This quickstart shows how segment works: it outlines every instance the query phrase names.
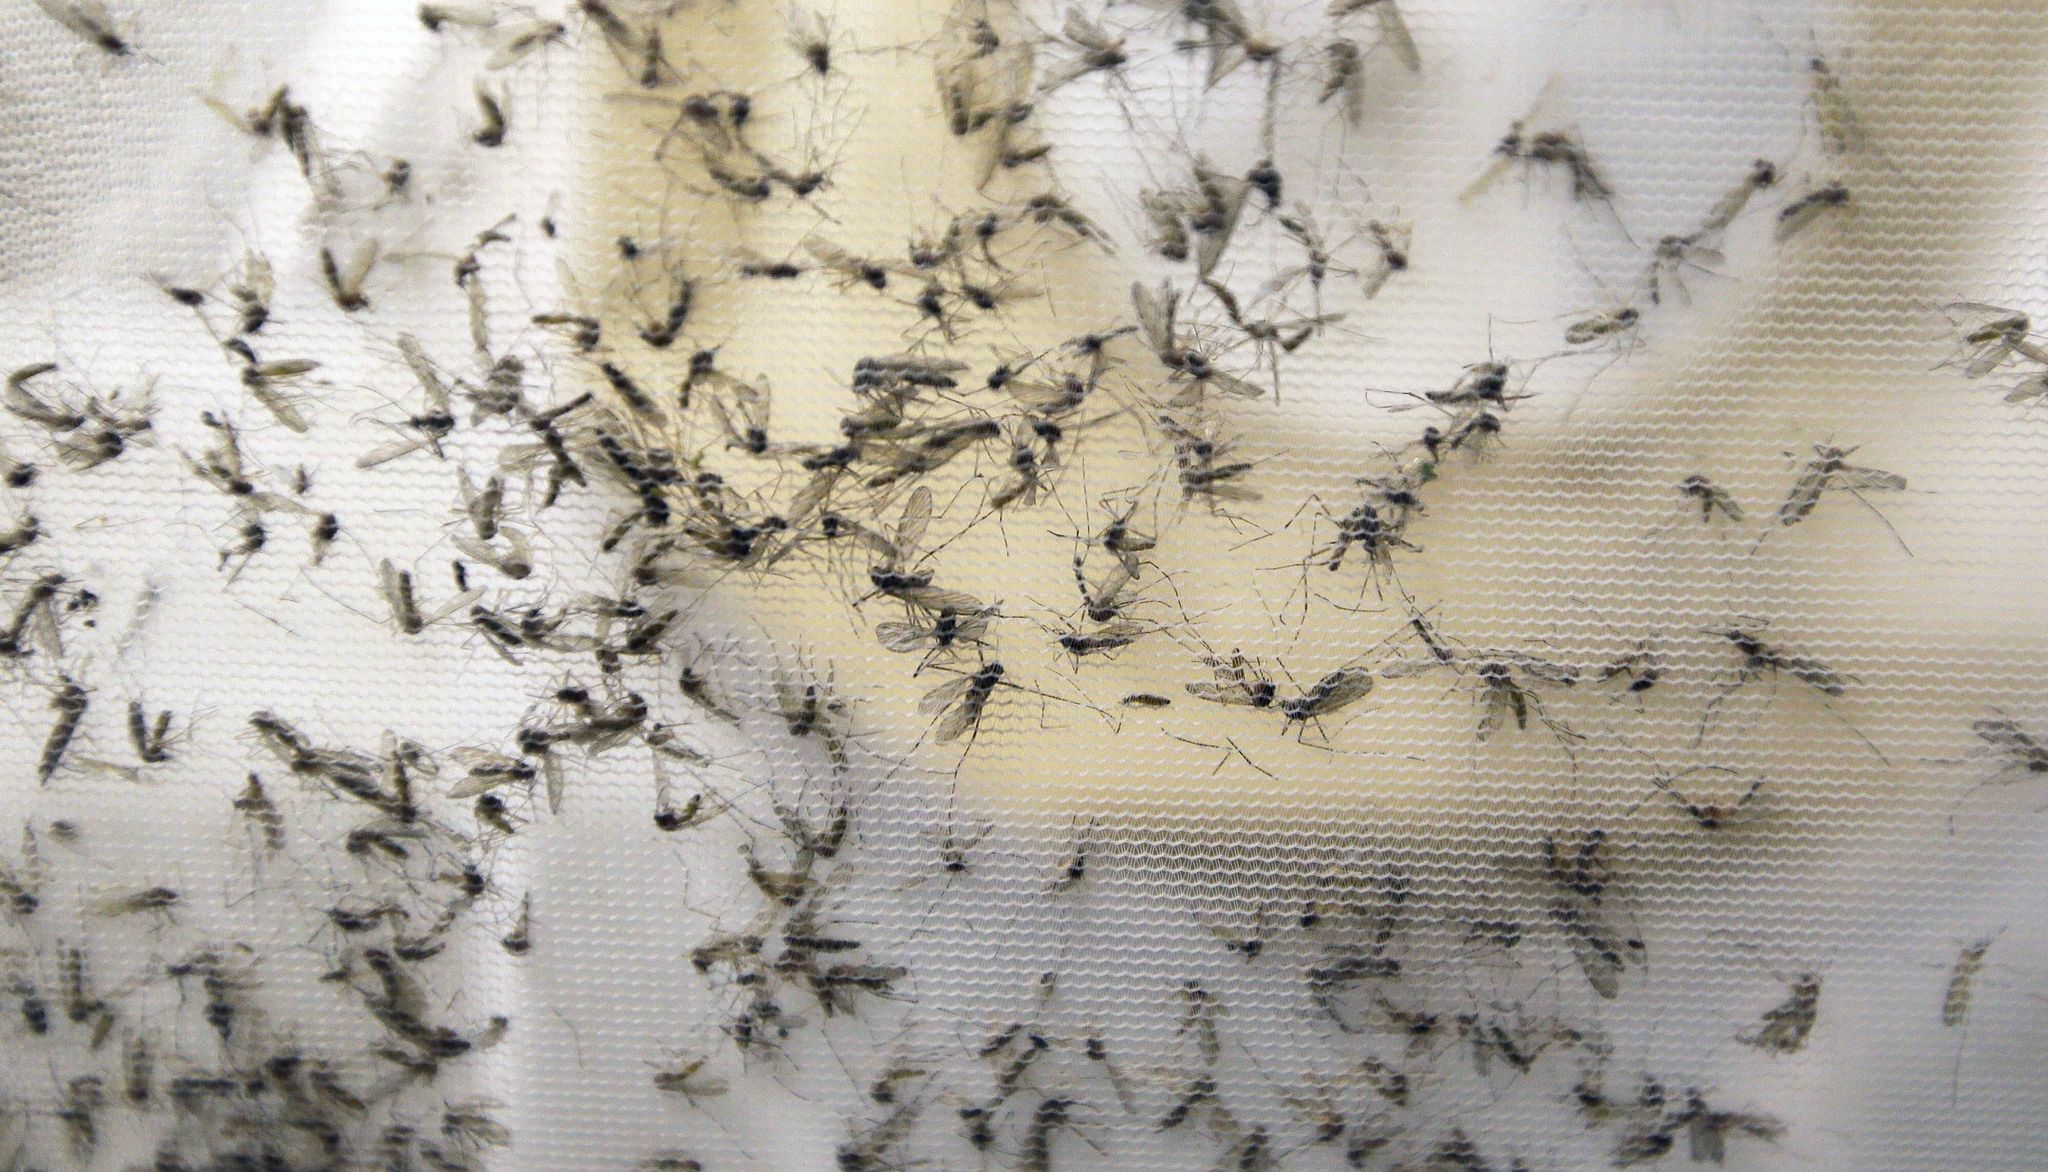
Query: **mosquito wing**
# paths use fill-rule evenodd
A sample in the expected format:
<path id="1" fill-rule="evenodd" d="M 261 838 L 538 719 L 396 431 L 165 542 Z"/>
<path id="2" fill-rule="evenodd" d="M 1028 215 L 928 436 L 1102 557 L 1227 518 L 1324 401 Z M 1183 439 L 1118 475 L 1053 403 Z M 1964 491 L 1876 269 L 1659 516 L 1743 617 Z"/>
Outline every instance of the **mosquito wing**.
<path id="1" fill-rule="evenodd" d="M 875 630 L 878 641 L 885 649 L 895 652 L 906 652 L 914 650 L 932 638 L 935 631 L 934 624 L 892 620 L 878 623 Z"/>
<path id="2" fill-rule="evenodd" d="M 891 596 L 908 604 L 933 613 L 955 612 L 962 613 L 983 609 L 984 605 L 978 598 L 965 592 L 928 586 L 906 588 L 892 592 Z"/>
<path id="3" fill-rule="evenodd" d="M 1828 480 L 1828 473 L 1817 464 L 1809 464 L 1778 511 L 1778 520 L 1781 525 L 1791 525 L 1803 519 L 1811 513 L 1817 505 Z"/>
<path id="4" fill-rule="evenodd" d="M 1251 185 L 1244 178 L 1212 171 L 1198 164 L 1197 175 L 1205 192 L 1211 194 L 1209 202 L 1216 221 L 1213 227 L 1200 232 L 1195 253 L 1198 275 L 1206 277 L 1211 274 L 1230 244 L 1248 197 Z"/>
<path id="5" fill-rule="evenodd" d="M 2038 759 L 2047 755 L 2038 741 L 2019 727 L 2017 723 L 2008 717 L 1979 719 L 1972 724 L 1972 732 L 1993 747 L 2016 757 L 2029 760 Z"/>
<path id="6" fill-rule="evenodd" d="M 1162 282 L 1156 291 L 1147 289 L 1142 283 L 1134 282 L 1131 290 L 1134 308 L 1140 329 L 1149 347 L 1163 358 L 1177 353 L 1178 347 L 1175 331 L 1175 319 L 1179 297 L 1169 282 Z"/>
<path id="7" fill-rule="evenodd" d="M 1743 519 L 1744 513 L 1738 502 L 1727 490 L 1714 486 L 1707 486 L 1704 490 L 1707 510 L 1719 509 L 1729 520 L 1738 522 Z"/>
<path id="8" fill-rule="evenodd" d="M 1449 665 L 1445 660 L 1432 656 L 1431 657 L 1411 658 L 1394 660 L 1382 666 L 1378 673 L 1382 678 L 1393 679 L 1412 678 Z"/>
<path id="9" fill-rule="evenodd" d="M 2040 372 L 2029 376 L 2010 388 L 2004 396 L 2004 402 L 2014 403 L 2040 399 L 2048 396 L 2048 372 Z"/>
<path id="10" fill-rule="evenodd" d="M 1395 0 L 1377 0 L 1373 7 L 1380 26 L 1383 42 L 1388 45 L 1410 71 L 1420 73 L 1422 62 L 1417 45 Z"/>
<path id="11" fill-rule="evenodd" d="M 1299 711 L 1306 715 L 1315 715 L 1336 710 L 1354 703 L 1369 693 L 1374 686 L 1372 672 L 1367 668 L 1355 666 L 1338 669 L 1329 673 L 1304 692 L 1290 712 Z"/>
<path id="12" fill-rule="evenodd" d="M 1480 717 L 1476 735 L 1480 744 L 1487 741 L 1503 726 L 1508 710 L 1515 708 L 1519 692 L 1510 685 L 1496 684 L 1486 688 L 1485 705 Z"/>
<path id="13" fill-rule="evenodd" d="M 806 523 L 821 510 L 833 489 L 844 474 L 844 468 L 828 467 L 817 472 L 793 495 L 789 509 L 789 520 L 793 526 L 800 526 Z"/>
<path id="14" fill-rule="evenodd" d="M 1907 486 L 1907 480 L 1903 475 L 1881 470 L 1850 465 L 1844 465 L 1833 474 L 1833 480 L 1840 487 L 1854 491 L 1903 491 Z"/>
<path id="15" fill-rule="evenodd" d="M 1577 681 L 1581 672 L 1577 666 L 1552 662 L 1517 652 L 1500 653 L 1499 657 L 1510 663 L 1526 677 L 1559 686 L 1573 686 Z"/>
<path id="16" fill-rule="evenodd" d="M 1625 957 L 1605 940 L 1584 929 L 1570 932 L 1570 941 L 1575 956 L 1591 987 L 1603 999 L 1613 999 L 1618 995 L 1620 978 L 1625 966 Z"/>
<path id="17" fill-rule="evenodd" d="M 1215 391 L 1233 398 L 1246 399 L 1254 399 L 1263 396 L 1264 388 L 1242 379 L 1217 371 L 1212 370 L 1197 381 Z"/>
<path id="18" fill-rule="evenodd" d="M 893 558 L 900 564 L 914 557 L 926 533 L 933 515 L 933 498 L 929 487 L 919 486 L 912 491 L 906 500 L 897 526 L 893 544 Z"/>
<path id="19" fill-rule="evenodd" d="M 1849 681 L 1847 677 L 1817 660 L 1801 656 L 1779 656 L 1776 662 L 1777 666 L 1809 686 L 1829 696 L 1839 696 L 1843 694 Z"/>

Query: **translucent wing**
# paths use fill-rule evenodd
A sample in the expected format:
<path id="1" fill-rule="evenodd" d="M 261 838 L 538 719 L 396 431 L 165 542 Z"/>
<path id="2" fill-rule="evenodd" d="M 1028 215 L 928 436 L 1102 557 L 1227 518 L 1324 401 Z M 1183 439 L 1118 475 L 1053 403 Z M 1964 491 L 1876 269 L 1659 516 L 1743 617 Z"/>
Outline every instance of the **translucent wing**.
<path id="1" fill-rule="evenodd" d="M 1357 701 L 1369 693 L 1373 687 L 1373 676 L 1369 669 L 1353 666 L 1332 671 L 1308 689 L 1289 709 L 1290 714 L 1297 711 L 1310 715 L 1334 711 Z"/>
<path id="2" fill-rule="evenodd" d="M 827 468 L 815 474 L 793 496 L 788 512 L 792 526 L 801 526 L 820 511 L 845 470 L 839 468 Z"/>
<path id="3" fill-rule="evenodd" d="M 2004 402 L 2013 403 L 2048 397 L 2048 372 L 2041 372 L 2029 376 L 2010 388 L 2004 396 Z"/>
<path id="4" fill-rule="evenodd" d="M 1580 673 L 1576 666 L 1543 660 L 1520 652 L 1502 652 L 1498 657 L 1507 661 L 1527 677 L 1566 687 L 1576 683 Z"/>
<path id="5" fill-rule="evenodd" d="M 1417 45 L 1395 0 L 1376 0 L 1373 6 L 1376 17 L 1379 23 L 1383 40 L 1412 72 L 1421 72 L 1422 62 Z"/>
<path id="6" fill-rule="evenodd" d="M 1147 289 L 1142 283 L 1134 282 L 1131 289 L 1134 308 L 1140 328 L 1149 347 L 1162 356 L 1178 353 L 1178 346 L 1175 331 L 1175 316 L 1179 298 L 1170 283 L 1162 282 L 1156 291 Z"/>
<path id="7" fill-rule="evenodd" d="M 973 595 L 960 591 L 927 586 L 893 590 L 891 596 L 919 608 L 936 613 L 950 612 L 963 613 L 984 609 L 982 602 Z"/>
<path id="8" fill-rule="evenodd" d="M 1263 396 L 1264 388 L 1234 376 L 1212 370 L 1196 381 L 1222 394 L 1235 398 L 1252 399 Z"/>
<path id="9" fill-rule="evenodd" d="M 1256 706 L 1269 697 L 1270 685 L 1241 653 L 1234 653 L 1230 660 L 1225 661 L 1213 656 L 1205 656 L 1204 660 L 1212 669 L 1214 680 L 1184 684 L 1186 692 L 1194 697 L 1222 704 Z"/>
<path id="10" fill-rule="evenodd" d="M 245 387 L 253 398 L 282 425 L 294 432 L 305 433 L 310 429 L 310 423 L 306 415 L 291 398 L 260 381 L 245 381 Z"/>
<path id="11" fill-rule="evenodd" d="M 1907 479 L 1902 475 L 1882 470 L 1853 466 L 1844 466 L 1833 474 L 1833 478 L 1840 487 L 1858 491 L 1899 491 L 1907 488 Z"/>
<path id="12" fill-rule="evenodd" d="M 1828 475 L 1817 463 L 1809 465 L 1807 471 L 1801 476 L 1780 508 L 1778 514 L 1780 524 L 1789 525 L 1805 518 L 1814 510 L 1827 483 Z"/>
<path id="13" fill-rule="evenodd" d="M 933 498 L 929 487 L 919 486 L 911 492 L 905 502 L 897 527 L 894 540 L 894 557 L 900 562 L 913 558 L 926 533 L 933 514 Z"/>
<path id="14" fill-rule="evenodd" d="M 1204 165 L 1197 165 L 1196 173 L 1208 198 L 1204 213 L 1211 222 L 1205 224 L 1197 239 L 1195 253 L 1198 274 L 1205 277 L 1211 274 L 1230 244 L 1248 197 L 1250 185 L 1244 178 L 1211 171 Z"/>
<path id="15" fill-rule="evenodd" d="M 37 5 L 49 16 L 80 37 L 97 44 L 110 34 L 113 26 L 105 6 L 97 0 L 36 0 Z"/>
<path id="16" fill-rule="evenodd" d="M 2021 729 L 2016 722 L 2008 718 L 1988 718 L 1972 722 L 1972 732 L 1993 747 L 2018 757 L 2032 759 L 2043 756 L 2042 746 L 2030 735 Z"/>
<path id="17" fill-rule="evenodd" d="M 1618 995 L 1620 978 L 1626 966 L 1625 955 L 1603 937 L 1583 928 L 1567 932 L 1574 955 L 1592 988 L 1600 997 L 1611 1000 Z"/>
<path id="18" fill-rule="evenodd" d="M 357 460 L 356 467 L 360 469 L 369 469 L 431 446 L 435 441 L 427 437 L 395 441 L 381 446 L 364 455 Z"/>
<path id="19" fill-rule="evenodd" d="M 532 780 L 531 769 L 520 759 L 469 747 L 458 747 L 453 753 L 467 768 L 467 777 L 450 788 L 445 795 L 451 800 L 468 800 L 505 785 Z"/>
<path id="20" fill-rule="evenodd" d="M 935 740 L 941 743 L 951 742 L 972 729 L 978 721 L 992 685 L 982 673 L 960 677 L 928 694 L 920 704 L 920 712 L 936 711 L 950 703 L 951 707 L 934 727 L 933 734 Z"/>
<path id="21" fill-rule="evenodd" d="M 982 708 L 979 698 L 963 696 L 960 703 L 947 712 L 934 728 L 933 734 L 934 740 L 940 743 L 949 743 L 958 739 L 977 723 Z"/>
<path id="22" fill-rule="evenodd" d="M 1744 513 L 1739 504 L 1727 490 L 1708 485 L 1704 490 L 1709 508 L 1718 509 L 1731 520 L 1738 521 L 1743 519 Z"/>
<path id="23" fill-rule="evenodd" d="M 535 19 L 505 29 L 493 39 L 495 49 L 484 65 L 487 70 L 501 70 L 515 65 L 533 53 L 560 39 L 567 31 L 566 26 L 557 21 Z"/>
<path id="24" fill-rule="evenodd" d="M 1848 678 L 1819 661 L 1807 657 L 1793 656 L 1780 656 L 1776 662 L 1779 668 L 1790 673 L 1802 682 L 1829 696 L 1839 696 L 1845 692 Z"/>
<path id="25" fill-rule="evenodd" d="M 1460 202 L 1468 202 L 1482 193 L 1503 175 L 1512 161 L 1512 155 L 1497 154 L 1486 168 L 1459 194 Z"/>
<path id="26" fill-rule="evenodd" d="M 932 638 L 935 630 L 934 624 L 890 620 L 877 624 L 875 631 L 878 641 L 885 649 L 895 652 L 906 652 L 914 650 Z"/>
<path id="27" fill-rule="evenodd" d="M 1411 658 L 1395 660 L 1381 666 L 1378 671 L 1381 678 L 1390 679 L 1412 678 L 1449 665 L 1446 661 L 1432 656 L 1424 658 Z"/>
<path id="28" fill-rule="evenodd" d="M 1477 740 L 1482 743 L 1490 739 L 1503 725 L 1507 712 L 1514 707 L 1518 693 L 1509 685 L 1497 685 L 1486 688 L 1485 703 L 1477 729 Z"/>

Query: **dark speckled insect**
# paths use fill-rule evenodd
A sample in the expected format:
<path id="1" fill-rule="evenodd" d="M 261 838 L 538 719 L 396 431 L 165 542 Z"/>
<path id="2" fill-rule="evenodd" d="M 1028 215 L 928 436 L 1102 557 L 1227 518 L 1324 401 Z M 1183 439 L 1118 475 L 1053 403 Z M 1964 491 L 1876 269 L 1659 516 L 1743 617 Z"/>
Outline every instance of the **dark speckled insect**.
<path id="1" fill-rule="evenodd" d="M 1759 1027 L 1739 1036 L 1740 1041 L 1774 1055 L 1794 1053 L 1803 1048 L 1816 1023 L 1822 984 L 1821 977 L 1815 973 L 1799 973 L 1791 983 L 1786 1000 L 1764 1012 Z"/>
<path id="2" fill-rule="evenodd" d="M 36 0 L 37 5 L 50 17 L 107 55 L 124 58 L 134 52 L 133 44 L 118 31 L 114 20 L 104 3 L 99 0 Z"/>

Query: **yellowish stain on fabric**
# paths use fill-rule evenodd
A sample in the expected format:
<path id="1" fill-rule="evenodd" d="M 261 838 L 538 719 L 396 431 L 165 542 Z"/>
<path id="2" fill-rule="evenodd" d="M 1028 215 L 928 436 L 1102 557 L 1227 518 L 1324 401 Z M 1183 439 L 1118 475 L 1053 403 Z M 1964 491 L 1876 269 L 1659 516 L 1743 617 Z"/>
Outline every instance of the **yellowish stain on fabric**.
<path id="1" fill-rule="evenodd" d="M 1412 534 L 1428 551 L 1400 557 L 1400 585 L 1470 645 L 1516 647 L 1593 666 L 1673 614 L 1771 614 L 1785 641 L 1886 687 L 1854 687 L 1828 711 L 1788 682 L 1767 710 L 1744 710 L 1744 760 L 1768 759 L 1776 807 L 1870 808 L 1893 799 L 1901 770 L 1862 742 L 1901 719 L 1966 728 L 2047 618 L 2037 597 L 2011 598 L 2011 577 L 2048 567 L 2031 533 L 1998 534 L 1999 562 L 1953 556 L 1939 518 L 1960 500 L 1920 507 L 1910 560 L 1850 506 L 1768 538 L 1751 567 L 1728 569 L 1729 545 L 1685 529 L 1650 551 L 1642 492 L 1712 468 L 1761 521 L 1777 506 L 1794 472 L 1777 450 L 1801 437 L 1863 443 L 1869 463 L 1911 471 L 1917 438 L 1945 427 L 1987 428 L 1983 397 L 1928 366 L 1931 311 L 1969 288 L 2036 179 L 2029 167 L 1981 168 L 1983 159 L 2034 159 L 2048 12 L 2015 2 L 2006 21 L 1938 26 L 1921 5 L 1861 4 L 1841 31 L 1855 105 L 1874 146 L 1833 159 L 1811 145 L 1781 186 L 1786 199 L 1833 176 L 1850 186 L 1854 205 L 1790 240 L 1757 271 L 1688 310 L 1691 325 L 1602 375 L 1568 425 L 1511 419 L 1512 443 L 1490 463 L 1451 462 Z M 1074 542 L 1107 519 L 1098 499 L 1157 478 L 1171 451 L 1124 417 L 1090 431 L 1059 482 L 1058 504 L 986 518 L 980 502 L 995 459 L 966 460 L 929 481 L 943 508 L 927 545 L 946 543 L 938 581 L 1004 607 L 991 652 L 1028 691 L 1003 689 L 969 745 L 929 745 L 917 699 L 950 676 L 877 648 L 871 626 L 900 608 L 865 593 L 866 557 L 810 546 L 761 576 L 704 577 L 700 619 L 766 635 L 794 662 L 828 666 L 866 749 L 957 774 L 968 802 L 1049 817 L 1106 806 L 1176 819 L 1215 814 L 1231 825 L 1334 817 L 1416 829 L 1479 820 L 1531 829 L 1634 816 L 1668 831 L 1686 820 L 1646 779 L 1696 760 L 1700 710 L 1735 657 L 1715 636 L 1680 632 L 1668 652 L 1697 675 L 1648 698 L 1649 718 L 1586 684 L 1559 706 L 1589 738 L 1570 753 L 1535 721 L 1475 746 L 1473 693 L 1440 674 L 1382 683 L 1366 702 L 1316 726 L 1288 728 L 1276 711 L 1223 710 L 1185 695 L 1203 649 L 1258 655 L 1287 693 L 1341 664 L 1417 654 L 1398 597 L 1343 580 L 1355 613 L 1304 594 L 1344 595 L 1296 563 L 1311 545 L 1300 501 L 1312 487 L 1339 513 L 1350 476 L 1380 466 L 1376 447 L 1332 424 L 1310 392 L 1232 412 L 1267 497 L 1230 520 L 1166 495 L 1137 519 L 1161 535 L 1133 614 L 1168 628 L 1107 661 L 1071 666 L 1042 625 L 1075 611 Z M 877 2 L 840 6 L 834 77 L 806 77 L 771 9 L 704 9 L 674 18 L 669 45 L 731 45 L 730 56 L 690 62 L 689 89 L 729 88 L 754 94 L 756 136 L 772 150 L 808 148 L 833 162 L 832 183 L 813 200 L 734 209 L 714 196 L 666 128 L 674 115 L 632 98 L 607 101 L 588 148 L 594 215 L 573 227 L 584 273 L 616 271 L 615 239 L 625 233 L 704 280 L 684 340 L 660 358 L 636 348 L 632 370 L 666 397 L 696 346 L 717 346 L 719 368 L 772 385 L 775 439 L 833 443 L 855 359 L 910 348 L 907 282 L 842 294 L 820 278 L 792 283 L 711 278 L 741 248 L 780 258 L 813 232 L 858 253 L 900 256 L 903 241 L 1034 182 L 1004 175 L 980 194 L 971 157 L 943 127 L 927 55 L 942 6 Z M 1071 244 L 1042 252 L 1019 276 L 1048 293 L 945 350 L 985 372 L 999 357 L 1037 353 L 1129 311 L 1125 258 Z M 792 487 L 727 452 L 701 412 L 686 426 L 637 436 L 707 460 L 737 483 L 786 495 Z M 1984 688 L 1922 689 L 1893 652 L 1934 645 L 1983 675 Z M 630 336 L 653 304 L 618 282 L 588 292 L 611 337 Z M 1157 391 L 1156 363 L 1124 343 L 1117 377 Z M 1776 571 L 1812 573 L 1829 588 L 1771 598 Z M 1173 699 L 1157 712 L 1118 706 L 1136 691 Z M 1567 548 L 1544 526 L 1559 516 L 1577 528 Z M 1585 619 L 1560 628 L 1558 610 L 1583 600 Z M 1569 549 L 1532 581 L 1519 570 Z M 900 509 L 900 491 L 879 510 L 885 528 Z"/>

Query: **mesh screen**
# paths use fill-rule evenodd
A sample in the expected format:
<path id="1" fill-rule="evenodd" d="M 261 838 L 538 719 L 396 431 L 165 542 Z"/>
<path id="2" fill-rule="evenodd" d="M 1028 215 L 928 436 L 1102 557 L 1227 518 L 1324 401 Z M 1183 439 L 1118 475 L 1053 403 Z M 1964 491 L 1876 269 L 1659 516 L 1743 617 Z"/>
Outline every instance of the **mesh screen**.
<path id="1" fill-rule="evenodd" d="M 2043 884 L 2040 419 L 2048 357 L 2027 316 L 2042 299 L 2044 11 L 2026 3 L 1486 3 L 1440 0 L 1025 3 L 135 4 L 6 4 L 0 212 L 6 759 L 0 802 L 0 1158 L 19 1168 L 1568 1168 L 1704 1161 L 1752 1168 L 2027 1167 L 2042 1139 Z"/>

